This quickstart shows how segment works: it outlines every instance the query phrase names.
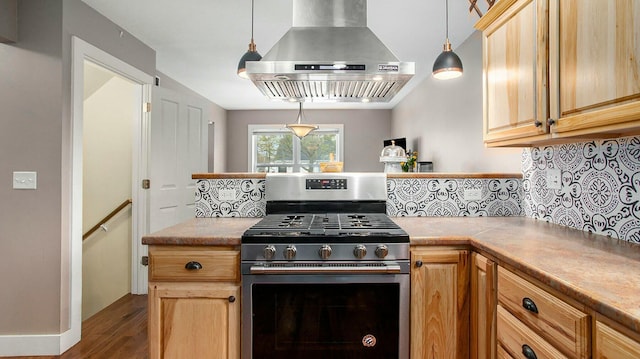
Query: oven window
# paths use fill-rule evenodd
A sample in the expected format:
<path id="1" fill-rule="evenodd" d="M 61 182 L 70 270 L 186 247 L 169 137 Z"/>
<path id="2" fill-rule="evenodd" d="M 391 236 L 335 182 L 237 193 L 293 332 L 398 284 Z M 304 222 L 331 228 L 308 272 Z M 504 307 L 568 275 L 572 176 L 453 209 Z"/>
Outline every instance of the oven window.
<path id="1" fill-rule="evenodd" d="M 267 359 L 272 358 L 335 359 L 344 358 L 354 359 L 397 358 L 399 337 L 399 306 L 400 288 L 399 283 L 369 284 L 253 284 L 253 358 Z"/>

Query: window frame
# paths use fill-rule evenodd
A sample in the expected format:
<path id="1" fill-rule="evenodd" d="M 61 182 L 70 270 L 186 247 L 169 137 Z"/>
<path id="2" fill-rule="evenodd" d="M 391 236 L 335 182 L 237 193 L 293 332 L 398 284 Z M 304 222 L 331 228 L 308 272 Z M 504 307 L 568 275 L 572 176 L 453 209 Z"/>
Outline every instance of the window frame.
<path id="1" fill-rule="evenodd" d="M 293 137 L 293 165 L 287 167 L 292 167 L 292 173 L 300 173 L 301 165 L 301 140 L 282 124 L 248 124 L 248 172 L 257 172 L 256 161 L 256 152 L 255 148 L 254 135 L 262 133 L 283 134 L 291 134 Z M 344 124 L 319 124 L 318 129 L 310 134 L 321 132 L 337 132 L 336 144 L 335 161 L 343 161 L 344 147 Z"/>

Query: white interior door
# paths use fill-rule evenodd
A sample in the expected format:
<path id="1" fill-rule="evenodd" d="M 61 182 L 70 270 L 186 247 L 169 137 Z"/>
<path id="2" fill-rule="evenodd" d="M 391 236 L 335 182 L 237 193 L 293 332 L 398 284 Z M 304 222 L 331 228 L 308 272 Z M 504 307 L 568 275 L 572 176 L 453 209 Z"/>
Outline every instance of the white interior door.
<path id="1" fill-rule="evenodd" d="M 195 213 L 195 181 L 191 178 L 193 173 L 202 173 L 207 171 L 207 160 L 208 120 L 211 116 L 208 106 L 172 90 L 156 86 L 153 90 L 153 95 L 151 116 L 150 189 L 150 231 L 154 232 L 194 217 Z"/>

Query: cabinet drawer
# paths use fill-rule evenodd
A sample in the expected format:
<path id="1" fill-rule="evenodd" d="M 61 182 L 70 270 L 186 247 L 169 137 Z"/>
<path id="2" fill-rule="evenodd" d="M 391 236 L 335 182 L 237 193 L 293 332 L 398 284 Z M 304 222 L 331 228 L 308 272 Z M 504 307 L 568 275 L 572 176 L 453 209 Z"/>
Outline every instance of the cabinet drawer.
<path id="1" fill-rule="evenodd" d="M 191 247 L 171 248 L 156 247 L 149 249 L 149 281 L 195 281 L 240 282 L 240 277 L 239 273 L 240 267 L 240 255 L 239 251 L 231 249 Z"/>
<path id="2" fill-rule="evenodd" d="M 541 359 L 548 358 L 557 359 L 568 358 L 532 330 L 517 319 L 499 304 L 497 310 L 497 333 L 498 345 L 503 347 L 513 358 L 536 358 Z M 529 355 L 524 354 L 529 351 Z"/>
<path id="3" fill-rule="evenodd" d="M 590 354 L 590 347 L 589 342 L 590 332 L 589 315 L 571 306 L 552 294 L 541 288 L 501 267 L 498 267 L 498 300 L 500 304 L 526 325 L 534 330 L 557 348 L 571 357 L 578 358 L 588 358 Z"/>
<path id="4" fill-rule="evenodd" d="M 635 359 L 640 358 L 640 342 L 636 341 L 620 332 L 597 320 L 595 327 L 595 346 L 596 346 L 594 358 L 599 359 Z"/>

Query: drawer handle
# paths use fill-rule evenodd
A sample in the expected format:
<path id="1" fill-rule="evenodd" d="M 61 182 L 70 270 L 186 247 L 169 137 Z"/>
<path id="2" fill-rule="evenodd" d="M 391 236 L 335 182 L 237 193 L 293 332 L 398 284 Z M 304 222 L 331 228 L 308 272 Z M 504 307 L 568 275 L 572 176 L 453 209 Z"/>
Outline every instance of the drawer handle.
<path id="1" fill-rule="evenodd" d="M 199 262 L 195 261 L 191 261 L 187 263 L 186 262 L 185 269 L 190 270 L 199 270 L 203 268 L 203 267 Z"/>
<path id="2" fill-rule="evenodd" d="M 420 260 L 419 260 L 415 262 L 416 267 L 420 268 L 421 266 L 422 268 L 423 262 Z"/>
<path id="3" fill-rule="evenodd" d="M 537 359 L 537 357 L 534 351 L 531 347 L 526 344 L 522 345 L 522 352 L 524 356 L 528 359 Z"/>
<path id="4" fill-rule="evenodd" d="M 228 300 L 230 303 L 234 303 L 236 300 L 235 296 L 230 296 L 229 295 Z"/>
<path id="5" fill-rule="evenodd" d="M 532 299 L 526 297 L 522 299 L 522 306 L 527 310 L 533 313 L 538 314 L 538 309 L 535 303 Z"/>

